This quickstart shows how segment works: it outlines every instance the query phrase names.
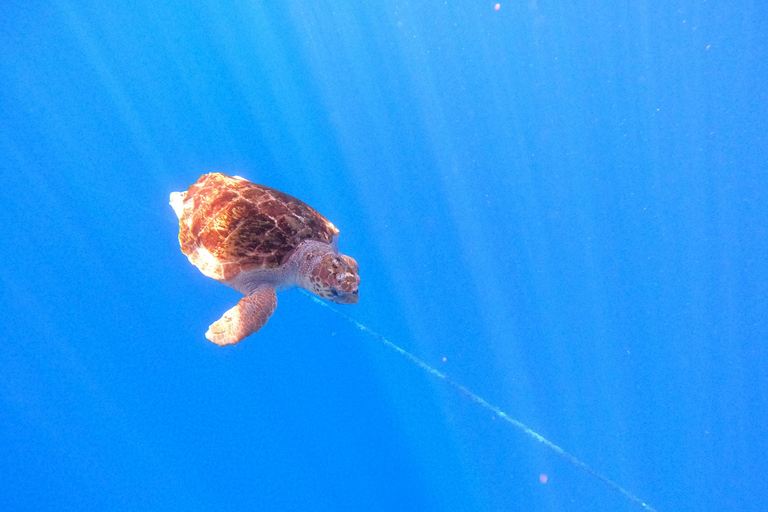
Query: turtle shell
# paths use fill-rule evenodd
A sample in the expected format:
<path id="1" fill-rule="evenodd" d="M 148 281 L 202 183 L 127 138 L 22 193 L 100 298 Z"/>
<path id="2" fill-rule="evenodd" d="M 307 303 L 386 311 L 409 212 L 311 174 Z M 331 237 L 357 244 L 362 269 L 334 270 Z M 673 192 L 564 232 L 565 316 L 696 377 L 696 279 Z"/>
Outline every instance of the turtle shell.
<path id="1" fill-rule="evenodd" d="M 179 198 L 183 200 L 179 237 L 182 252 L 207 276 L 219 280 L 229 280 L 244 271 L 277 269 L 286 263 L 297 246 L 306 239 L 331 244 L 339 231 L 333 224 L 304 202 L 280 191 L 250 182 L 240 177 L 232 177 L 217 172 L 202 176 Z"/>

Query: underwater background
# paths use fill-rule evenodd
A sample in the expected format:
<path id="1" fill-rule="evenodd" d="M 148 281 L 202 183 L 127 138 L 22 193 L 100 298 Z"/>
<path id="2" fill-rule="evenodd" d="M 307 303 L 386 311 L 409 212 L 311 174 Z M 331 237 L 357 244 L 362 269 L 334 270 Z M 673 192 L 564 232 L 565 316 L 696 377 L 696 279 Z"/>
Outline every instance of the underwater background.
<path id="1" fill-rule="evenodd" d="M 617 2 L 489 1 L 146 1 L 4 1 L 0 15 L 0 510 L 201 510 L 628 511 L 644 509 L 449 385 L 458 382 L 659 511 L 765 510 L 768 491 L 767 266 L 768 63 L 768 9 L 762 2 L 713 0 Z M 382 343 L 381 339 L 294 290 L 279 293 L 276 313 L 260 332 L 233 347 L 218 348 L 203 337 L 209 325 L 240 299 L 238 293 L 203 276 L 178 249 L 178 222 L 167 200 L 212 170 L 235 174 L 296 196 L 317 209 L 341 230 L 340 250 L 358 260 L 362 280 L 358 305 L 333 307 L 450 378 L 443 381 Z"/>

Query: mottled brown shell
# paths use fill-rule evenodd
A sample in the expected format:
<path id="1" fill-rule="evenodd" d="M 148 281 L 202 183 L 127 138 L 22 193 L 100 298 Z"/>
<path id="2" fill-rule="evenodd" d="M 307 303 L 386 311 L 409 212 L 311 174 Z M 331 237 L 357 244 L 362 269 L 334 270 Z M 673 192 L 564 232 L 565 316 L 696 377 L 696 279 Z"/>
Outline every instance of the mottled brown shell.
<path id="1" fill-rule="evenodd" d="M 180 217 L 179 239 L 182 252 L 207 276 L 220 280 L 229 280 L 242 271 L 265 269 L 277 269 L 285 263 L 299 244 L 306 239 L 330 244 L 339 231 L 333 224 L 304 202 L 272 188 L 252 183 L 240 177 L 232 177 L 219 173 L 211 173 L 200 177 L 183 196 L 183 213 Z"/>

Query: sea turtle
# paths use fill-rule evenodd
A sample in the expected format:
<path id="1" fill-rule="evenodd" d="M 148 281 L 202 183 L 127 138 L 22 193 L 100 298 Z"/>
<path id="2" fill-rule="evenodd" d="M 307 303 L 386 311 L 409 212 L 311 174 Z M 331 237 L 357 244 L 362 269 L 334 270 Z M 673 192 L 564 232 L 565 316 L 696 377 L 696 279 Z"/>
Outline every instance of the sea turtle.
<path id="1" fill-rule="evenodd" d="M 265 325 L 277 306 L 276 291 L 299 286 L 325 299 L 342 304 L 358 303 L 359 267 L 354 259 L 339 253 L 337 244 L 339 231 L 335 226 L 307 204 L 278 190 L 250 182 L 241 177 L 212 173 L 203 175 L 185 192 L 173 192 L 170 197 L 170 204 L 179 218 L 179 239 L 181 250 L 202 273 L 242 293 L 244 297 L 208 329 L 206 338 L 220 346 L 237 343 Z"/>

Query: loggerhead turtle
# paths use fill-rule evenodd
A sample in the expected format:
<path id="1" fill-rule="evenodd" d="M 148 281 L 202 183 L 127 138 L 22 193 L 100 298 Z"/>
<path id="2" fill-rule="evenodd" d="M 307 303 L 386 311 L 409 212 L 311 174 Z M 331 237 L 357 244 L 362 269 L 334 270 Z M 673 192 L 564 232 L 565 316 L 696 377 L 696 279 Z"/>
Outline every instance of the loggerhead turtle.
<path id="1" fill-rule="evenodd" d="M 173 192 L 170 197 L 170 204 L 179 218 L 179 240 L 182 251 L 202 273 L 242 293 L 244 297 L 208 329 L 206 338 L 220 346 L 237 343 L 265 325 L 277 306 L 276 291 L 299 286 L 325 299 L 342 304 L 358 303 L 358 265 L 354 259 L 339 253 L 337 244 L 339 229 L 304 202 L 272 188 L 252 183 L 238 176 L 231 177 L 220 173 L 203 174 L 186 192 Z"/>

